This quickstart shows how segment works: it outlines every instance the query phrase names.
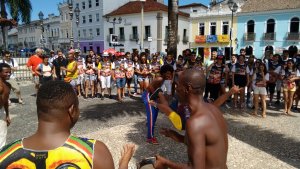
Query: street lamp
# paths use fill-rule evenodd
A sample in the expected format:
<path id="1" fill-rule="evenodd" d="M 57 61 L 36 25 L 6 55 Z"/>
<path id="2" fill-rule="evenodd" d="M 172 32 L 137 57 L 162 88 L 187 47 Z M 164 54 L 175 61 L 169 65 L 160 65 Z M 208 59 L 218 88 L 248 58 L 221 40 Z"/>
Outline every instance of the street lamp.
<path id="1" fill-rule="evenodd" d="M 70 18 L 71 24 L 71 33 L 70 37 L 71 35 L 70 40 L 70 46 L 73 50 L 74 45 L 73 30 L 73 25 L 72 27 L 73 23 L 72 25 L 73 15 L 73 0 L 68 0 L 67 3 L 68 3 L 69 11 Z"/>
<path id="2" fill-rule="evenodd" d="M 229 56 L 229 57 L 231 61 L 232 51 L 232 36 L 233 30 L 232 32 L 233 26 L 233 14 L 237 11 L 238 7 L 238 6 L 233 0 L 229 0 L 227 4 L 228 4 L 228 6 L 232 13 L 231 14 L 231 21 L 230 36 L 230 48 L 229 53 L 230 51 Z"/>
<path id="3" fill-rule="evenodd" d="M 121 24 L 122 23 L 122 19 L 120 16 L 117 20 L 117 18 L 113 18 L 111 22 L 109 16 L 108 17 L 107 15 L 106 20 L 108 23 L 112 23 L 113 25 L 113 34 L 115 34 L 115 24 Z M 113 45 L 114 47 L 115 50 L 115 45 Z"/>
<path id="4" fill-rule="evenodd" d="M 80 10 L 78 6 L 74 9 L 75 17 L 76 15 L 76 21 L 77 29 L 78 31 L 79 21 Z M 80 49 L 79 38 L 79 34 L 78 32 L 77 39 L 77 48 Z"/>
<path id="5" fill-rule="evenodd" d="M 43 49 L 45 47 L 44 44 L 45 46 L 44 41 L 44 35 L 43 37 L 44 30 L 43 21 L 44 15 L 42 11 L 41 10 L 38 14 L 40 22 L 41 22 L 41 27 L 42 33 L 41 38 L 41 42 Z"/>

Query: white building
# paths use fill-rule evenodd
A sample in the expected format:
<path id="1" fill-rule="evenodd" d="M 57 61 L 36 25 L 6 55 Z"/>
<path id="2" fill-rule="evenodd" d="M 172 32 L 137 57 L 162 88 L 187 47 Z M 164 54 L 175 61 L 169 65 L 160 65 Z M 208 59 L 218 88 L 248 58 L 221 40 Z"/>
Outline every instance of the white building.
<path id="1" fill-rule="evenodd" d="M 141 26 L 141 14 L 142 2 L 136 1 L 131 1 L 123 5 L 115 10 L 111 12 L 106 14 L 105 17 L 109 17 L 111 21 L 115 18 L 116 22 L 121 17 L 123 21 L 119 24 L 114 24 L 106 22 L 104 28 L 104 32 L 106 36 L 105 43 L 105 48 L 110 48 L 115 47 L 109 43 L 109 36 L 114 32 L 119 38 L 119 42 L 118 46 L 115 46 L 116 50 L 121 51 L 128 52 L 126 51 L 132 52 L 136 50 L 140 51 L 142 47 L 140 42 L 143 40 L 144 44 L 143 45 L 145 51 L 150 51 L 151 53 L 158 52 L 165 52 L 167 48 L 168 22 L 168 7 L 164 5 L 162 0 L 147 0 L 144 4 L 144 25 L 142 29 Z M 180 54 L 184 49 L 189 48 L 189 29 L 190 25 L 189 18 L 189 14 L 181 12 L 179 12 L 178 21 L 178 54 Z M 143 39 L 141 39 L 141 29 L 143 30 Z"/>
<path id="2" fill-rule="evenodd" d="M 78 46 L 78 39 L 80 44 L 80 48 L 84 54 L 89 50 L 93 50 L 97 53 L 101 53 L 104 49 L 105 36 L 104 35 L 104 23 L 107 21 L 103 17 L 104 14 L 107 13 L 129 1 L 130 0 L 73 0 L 73 11 L 77 6 L 80 11 L 78 26 L 77 28 L 75 12 L 74 14 L 73 21 L 72 27 L 73 25 L 73 32 L 75 44 L 75 48 L 79 47 Z"/>
<path id="3" fill-rule="evenodd" d="M 43 33 L 45 40 L 45 47 L 51 50 L 56 50 L 60 48 L 60 44 L 58 42 L 59 38 L 60 24 L 60 17 L 53 14 L 49 14 L 47 19 L 46 17 L 45 21 L 44 19 L 44 33 Z"/>
<path id="4" fill-rule="evenodd" d="M 33 21 L 29 22 L 31 23 L 19 25 L 17 29 L 18 29 L 18 45 L 19 49 L 23 49 L 25 48 L 29 49 L 42 46 L 41 40 L 42 30 L 41 25 L 41 21 L 37 20 Z"/>

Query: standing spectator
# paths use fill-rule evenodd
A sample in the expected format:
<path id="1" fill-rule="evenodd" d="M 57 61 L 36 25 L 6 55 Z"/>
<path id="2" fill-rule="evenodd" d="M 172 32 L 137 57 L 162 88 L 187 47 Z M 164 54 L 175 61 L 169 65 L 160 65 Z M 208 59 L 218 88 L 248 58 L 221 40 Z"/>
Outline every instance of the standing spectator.
<path id="1" fill-rule="evenodd" d="M 221 80 L 223 79 L 225 72 L 225 67 L 222 63 L 223 61 L 223 57 L 224 56 L 220 55 L 218 56 L 217 57 L 217 62 L 212 64 L 208 69 L 208 75 L 206 87 L 208 91 L 209 94 L 210 92 L 210 98 L 214 100 L 215 100 L 218 98 L 221 88 Z"/>
<path id="2" fill-rule="evenodd" d="M 133 96 L 136 96 L 138 93 L 137 89 L 138 87 L 138 75 L 137 71 L 138 71 L 137 67 L 139 63 L 139 59 L 138 55 L 133 55 L 133 60 L 135 72 L 134 73 L 134 78 L 133 76 L 134 80 L 134 92 Z"/>
<path id="3" fill-rule="evenodd" d="M 59 56 L 55 55 L 55 53 L 52 49 L 50 52 L 49 62 L 52 66 L 53 65 L 53 61 Z"/>
<path id="4" fill-rule="evenodd" d="M 10 87 L 8 86 L 6 81 L 10 78 L 11 72 L 11 68 L 8 64 L 4 63 L 0 63 L 0 93 L 1 97 L 0 102 L 0 150 L 5 145 L 7 133 L 7 127 L 10 125 L 11 121 L 9 114 L 9 107 L 8 103 L 10 90 Z"/>
<path id="5" fill-rule="evenodd" d="M 89 89 L 91 89 L 91 98 L 94 98 L 94 89 L 95 73 L 95 65 L 93 61 L 92 62 L 92 57 L 87 57 L 86 63 L 85 78 L 85 98 L 87 99 L 88 97 Z"/>
<path id="6" fill-rule="evenodd" d="M 66 67 L 68 63 L 67 59 L 64 58 L 63 55 L 62 51 L 60 49 L 58 52 L 57 50 L 57 55 L 58 57 L 53 61 L 54 73 L 54 79 L 59 80 L 64 80 L 65 74 L 63 70 L 61 70 L 61 67 L 67 68 Z"/>
<path id="7" fill-rule="evenodd" d="M 246 101 L 246 105 L 250 108 L 253 106 L 250 104 L 251 100 L 251 93 L 253 90 L 252 81 L 252 77 L 255 72 L 256 72 L 255 67 L 255 57 L 254 55 L 250 55 L 248 59 L 246 71 L 248 84 L 247 89 Z"/>
<path id="8" fill-rule="evenodd" d="M 134 74 L 134 65 L 133 61 L 129 60 L 127 61 L 126 76 L 126 80 L 127 88 L 128 96 L 132 96 L 131 89 L 131 84 Z"/>
<path id="9" fill-rule="evenodd" d="M 266 66 L 265 64 L 261 62 L 257 70 L 252 70 L 254 71 L 252 77 L 252 84 L 251 84 L 254 90 L 254 110 L 253 115 L 257 117 L 257 113 L 259 104 L 259 96 L 261 100 L 262 110 L 262 117 L 265 118 L 266 116 L 266 100 L 267 92 L 266 88 L 267 82 L 269 79 L 269 73 L 267 73 Z"/>
<path id="10" fill-rule="evenodd" d="M 138 75 L 138 79 L 140 87 L 140 93 L 143 93 L 146 88 L 148 87 L 149 83 L 149 77 L 151 74 L 151 65 L 147 63 L 146 53 L 144 52 L 142 52 L 140 56 L 141 58 L 140 57 L 140 62 L 136 67 L 136 71 Z"/>
<path id="11" fill-rule="evenodd" d="M 95 82 L 94 86 L 95 92 L 94 90 L 95 96 L 95 97 L 100 98 L 101 98 L 101 89 L 100 76 L 99 78 L 98 73 L 99 69 L 98 68 L 100 64 L 101 66 L 100 60 L 101 62 L 101 58 L 100 54 L 97 54 L 97 55 L 94 65 L 95 63 Z"/>
<path id="12" fill-rule="evenodd" d="M 275 86 L 280 92 L 281 86 L 281 82 L 277 82 L 279 83 L 276 82 L 281 80 L 278 77 L 279 72 L 280 74 L 281 67 L 279 61 L 280 54 L 276 54 L 271 58 L 273 59 L 268 62 L 269 82 L 268 80 L 267 84 L 267 88 L 270 96 L 269 104 L 267 105 L 271 106 L 272 104 L 275 91 Z M 279 104 L 280 100 L 280 95 L 281 94 L 277 95 L 277 101 Z"/>
<path id="13" fill-rule="evenodd" d="M 125 70 L 124 63 L 122 62 L 121 61 L 120 65 L 116 65 L 115 68 L 113 75 L 113 76 L 114 81 L 116 81 L 117 90 L 118 100 L 120 103 L 123 102 L 123 96 L 124 98 L 123 91 L 126 83 Z"/>
<path id="14" fill-rule="evenodd" d="M 77 84 L 78 97 L 81 97 L 83 92 L 81 91 L 84 90 L 84 80 L 85 72 L 84 70 L 86 69 L 85 64 L 86 66 L 85 62 L 85 58 L 80 55 L 80 50 L 76 49 L 75 48 L 74 53 L 75 59 L 77 62 L 78 73 Z"/>
<path id="15" fill-rule="evenodd" d="M 103 54 L 103 61 L 102 63 L 98 65 L 98 77 L 100 78 L 101 86 L 101 100 L 104 100 L 104 92 L 106 88 L 110 99 L 112 98 L 111 95 L 111 76 L 112 72 L 111 67 L 111 63 L 107 54 Z"/>
<path id="16" fill-rule="evenodd" d="M 231 89 L 233 85 L 232 82 L 232 71 L 231 71 L 233 66 L 235 65 L 237 61 L 237 57 L 236 54 L 233 54 L 231 57 L 231 62 L 227 64 L 227 66 L 229 70 L 227 78 L 227 84 L 229 88 L 230 89 Z"/>
<path id="17" fill-rule="evenodd" d="M 18 102 L 21 104 L 24 104 L 24 102 L 21 96 L 20 88 L 16 80 L 14 79 L 16 78 L 14 73 L 18 68 L 19 66 L 17 62 L 14 58 L 11 58 L 11 55 L 9 51 L 5 51 L 4 53 L 4 57 L 2 61 L 0 61 L 0 63 L 5 63 L 11 66 L 11 75 L 9 80 L 6 81 L 11 85 L 11 88 L 14 92 L 18 98 Z M 9 101 L 10 103 L 10 100 Z"/>
<path id="18" fill-rule="evenodd" d="M 233 67 L 231 71 L 233 72 L 233 78 L 232 80 L 234 85 L 239 86 L 241 89 L 239 94 L 235 94 L 234 97 L 234 107 L 236 108 L 238 107 L 237 102 L 238 104 L 238 96 L 240 96 L 239 102 L 240 106 L 240 108 L 244 108 L 245 106 L 245 88 L 248 84 L 246 72 L 246 68 L 247 66 L 245 62 L 245 57 L 244 55 L 240 55 L 238 59 L 238 61 Z"/>
<path id="19" fill-rule="evenodd" d="M 49 62 L 49 57 L 45 56 L 43 58 L 43 62 L 36 67 L 36 71 L 40 78 L 40 84 L 42 85 L 49 81 L 53 80 L 53 64 L 52 66 Z"/>
<path id="20" fill-rule="evenodd" d="M 28 61 L 27 63 L 27 67 L 29 68 L 31 72 L 33 77 L 33 81 L 35 85 L 36 93 L 37 93 L 40 84 L 39 83 L 39 77 L 36 71 L 36 67 L 41 63 L 44 61 L 42 59 L 43 49 L 39 48 L 37 48 L 35 52 L 35 55 L 31 56 Z"/>
<path id="21" fill-rule="evenodd" d="M 293 60 L 291 59 L 290 58 L 287 62 L 287 67 L 283 70 L 281 74 L 283 81 L 283 90 L 285 106 L 285 111 L 284 113 L 288 115 L 291 113 L 291 106 L 292 108 L 294 94 L 296 90 L 296 85 L 295 81 L 298 80 L 300 80 L 300 74 L 299 70 L 297 70 Z"/>
<path id="22" fill-rule="evenodd" d="M 73 86 L 74 90 L 76 90 L 76 84 L 78 76 L 78 72 L 77 63 L 75 60 L 74 53 L 70 52 L 69 51 L 68 58 L 68 64 L 66 68 L 65 67 L 61 67 L 62 70 L 66 71 L 66 78 L 64 80 L 69 83 Z"/>

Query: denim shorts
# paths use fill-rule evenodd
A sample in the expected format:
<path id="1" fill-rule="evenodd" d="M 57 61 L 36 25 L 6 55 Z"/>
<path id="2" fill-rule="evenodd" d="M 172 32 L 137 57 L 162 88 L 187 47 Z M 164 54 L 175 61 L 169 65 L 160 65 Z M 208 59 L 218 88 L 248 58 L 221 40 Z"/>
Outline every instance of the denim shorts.
<path id="1" fill-rule="evenodd" d="M 117 78 L 116 80 L 116 84 L 117 88 L 124 88 L 126 83 L 126 78 Z"/>

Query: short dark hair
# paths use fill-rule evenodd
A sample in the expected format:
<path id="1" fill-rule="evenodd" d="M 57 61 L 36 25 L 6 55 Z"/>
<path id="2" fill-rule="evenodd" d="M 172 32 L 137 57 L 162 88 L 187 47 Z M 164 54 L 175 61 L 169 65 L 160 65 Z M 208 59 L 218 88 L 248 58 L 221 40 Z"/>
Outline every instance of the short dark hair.
<path id="1" fill-rule="evenodd" d="M 163 65 L 160 69 L 160 74 L 162 75 L 168 72 L 169 72 L 173 73 L 174 71 L 173 67 L 171 65 L 165 64 L 167 65 Z"/>
<path id="2" fill-rule="evenodd" d="M 11 66 L 6 63 L 0 63 L 0 72 L 4 71 L 3 70 L 3 68 L 11 68 Z"/>
<path id="3" fill-rule="evenodd" d="M 38 90 L 36 103 L 37 105 L 37 110 L 38 118 L 42 118 L 46 116 L 51 116 L 52 118 L 54 114 L 53 112 L 57 113 L 61 113 L 64 111 L 66 111 L 73 105 L 78 107 L 78 99 L 76 94 L 72 86 L 68 83 L 61 81 L 49 81 L 41 86 L 39 90 Z"/>
<path id="4" fill-rule="evenodd" d="M 4 50 L 3 55 L 10 54 L 10 52 L 9 51 L 5 51 Z"/>

